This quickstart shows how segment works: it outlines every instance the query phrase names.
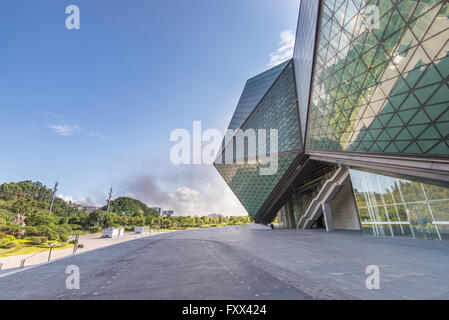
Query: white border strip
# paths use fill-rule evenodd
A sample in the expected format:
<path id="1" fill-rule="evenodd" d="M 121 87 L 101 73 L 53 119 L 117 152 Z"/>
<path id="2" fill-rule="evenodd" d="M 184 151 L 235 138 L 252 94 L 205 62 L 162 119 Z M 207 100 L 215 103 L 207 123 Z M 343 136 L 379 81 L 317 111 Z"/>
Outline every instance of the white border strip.
<path id="1" fill-rule="evenodd" d="M 438 222 L 433 222 L 434 225 L 449 225 L 449 221 L 436 221 Z"/>
<path id="2" fill-rule="evenodd" d="M 360 224 L 365 225 L 410 225 L 410 223 L 408 222 L 363 222 Z"/>

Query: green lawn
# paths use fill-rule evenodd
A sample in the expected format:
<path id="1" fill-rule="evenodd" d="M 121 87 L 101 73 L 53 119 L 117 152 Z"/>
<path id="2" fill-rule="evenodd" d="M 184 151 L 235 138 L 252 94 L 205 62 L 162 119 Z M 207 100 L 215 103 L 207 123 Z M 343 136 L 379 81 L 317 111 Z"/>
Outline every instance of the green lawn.
<path id="1" fill-rule="evenodd" d="M 46 243 L 35 245 L 30 240 L 26 239 L 19 239 L 12 242 L 16 243 L 16 247 L 10 249 L 6 249 L 0 248 L 0 258 L 8 257 L 13 256 L 19 255 L 30 254 L 47 251 L 49 250 L 48 244 Z M 62 242 L 60 246 L 52 248 L 55 250 L 61 250 L 66 249 L 73 248 L 73 244 Z M 49 241 L 54 243 L 57 241 Z"/>

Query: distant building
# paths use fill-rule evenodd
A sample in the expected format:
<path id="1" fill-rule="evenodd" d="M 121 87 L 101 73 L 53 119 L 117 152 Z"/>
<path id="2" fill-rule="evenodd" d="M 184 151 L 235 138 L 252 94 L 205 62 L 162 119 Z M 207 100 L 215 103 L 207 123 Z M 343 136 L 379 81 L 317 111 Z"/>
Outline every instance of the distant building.
<path id="1" fill-rule="evenodd" d="M 174 216 L 174 210 L 165 210 L 163 211 L 162 211 L 161 215 L 163 216 L 167 216 L 171 215 L 169 216 Z"/>

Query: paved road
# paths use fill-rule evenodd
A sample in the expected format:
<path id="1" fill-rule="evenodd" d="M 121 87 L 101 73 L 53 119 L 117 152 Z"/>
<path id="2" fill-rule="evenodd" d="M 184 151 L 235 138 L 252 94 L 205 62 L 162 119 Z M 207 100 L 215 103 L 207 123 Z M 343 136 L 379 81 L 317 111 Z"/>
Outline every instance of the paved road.
<path id="1" fill-rule="evenodd" d="M 347 233 L 298 232 L 293 230 L 253 230 L 246 226 L 176 232 L 131 241 L 81 254 L 0 278 L 0 299 L 345 299 L 349 298 L 418 299 L 426 298 L 449 299 L 449 275 L 446 270 L 449 263 L 449 244 L 444 242 L 392 239 L 373 239 Z M 367 290 L 365 286 L 365 266 L 376 263 L 381 269 L 381 290 Z M 67 290 L 65 285 L 66 277 L 65 270 L 68 265 L 77 265 L 81 273 L 80 290 Z"/>

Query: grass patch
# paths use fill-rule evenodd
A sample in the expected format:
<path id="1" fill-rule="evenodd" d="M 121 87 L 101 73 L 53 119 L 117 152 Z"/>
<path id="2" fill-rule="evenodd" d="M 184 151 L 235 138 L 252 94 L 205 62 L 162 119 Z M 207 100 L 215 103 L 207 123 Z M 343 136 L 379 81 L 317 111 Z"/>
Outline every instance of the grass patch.
<path id="1" fill-rule="evenodd" d="M 19 255 L 30 254 L 42 252 L 49 250 L 48 243 L 37 244 L 33 244 L 33 242 L 28 238 L 24 239 L 20 239 L 13 241 L 17 245 L 13 248 L 9 249 L 0 248 L 0 258 L 2 258 Z M 73 244 L 65 242 L 61 242 L 59 246 L 53 248 L 53 250 L 61 250 L 66 249 L 73 248 Z M 50 241 L 48 242 L 59 243 L 55 241 Z"/>

